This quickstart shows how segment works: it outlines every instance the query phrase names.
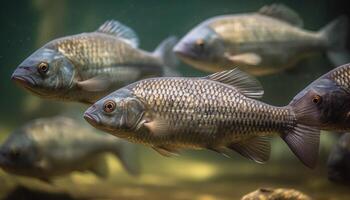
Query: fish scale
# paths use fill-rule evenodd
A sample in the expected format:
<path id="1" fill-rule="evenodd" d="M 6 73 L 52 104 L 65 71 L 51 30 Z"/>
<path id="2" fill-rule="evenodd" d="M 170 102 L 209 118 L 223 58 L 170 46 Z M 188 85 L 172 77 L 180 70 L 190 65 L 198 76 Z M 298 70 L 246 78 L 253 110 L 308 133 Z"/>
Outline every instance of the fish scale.
<path id="1" fill-rule="evenodd" d="M 205 138 L 217 135 L 217 140 L 224 140 L 230 143 L 238 139 L 254 137 L 257 133 L 262 136 L 274 132 L 278 132 L 282 129 L 293 125 L 295 119 L 291 111 L 287 108 L 281 108 L 264 105 L 260 102 L 247 98 L 236 90 L 228 85 L 218 84 L 210 80 L 196 79 L 191 80 L 178 78 L 165 78 L 163 79 L 153 79 L 142 81 L 132 89 L 135 96 L 146 102 L 146 107 L 150 108 L 149 112 L 160 118 L 168 119 L 169 127 L 174 133 L 179 135 L 178 140 L 186 140 L 183 134 L 197 135 L 192 133 L 199 133 L 199 136 Z M 198 96 L 192 91 L 201 91 Z M 229 138 L 219 138 L 221 134 Z M 196 140 L 206 140 L 197 138 L 193 142 Z M 169 106 L 169 101 L 172 106 Z"/>
<path id="2" fill-rule="evenodd" d="M 217 73 L 201 78 L 187 78 L 181 77 L 155 78 L 145 79 L 115 91 L 97 102 L 85 112 L 84 117 L 91 125 L 118 137 L 124 138 L 132 142 L 148 145 L 164 156 L 170 156 L 182 149 L 209 149 L 225 155 L 231 150 L 235 151 L 256 162 L 263 163 L 269 159 L 270 149 L 269 136 L 277 134 L 281 136 L 298 158 L 308 167 L 312 167 L 316 165 L 319 142 L 319 130 L 307 125 L 305 121 L 298 118 L 301 114 L 310 114 L 308 109 L 303 109 L 302 105 L 289 104 L 288 106 L 278 107 L 266 104 L 256 99 L 262 97 L 263 91 L 261 86 L 257 80 L 237 69 Z"/>

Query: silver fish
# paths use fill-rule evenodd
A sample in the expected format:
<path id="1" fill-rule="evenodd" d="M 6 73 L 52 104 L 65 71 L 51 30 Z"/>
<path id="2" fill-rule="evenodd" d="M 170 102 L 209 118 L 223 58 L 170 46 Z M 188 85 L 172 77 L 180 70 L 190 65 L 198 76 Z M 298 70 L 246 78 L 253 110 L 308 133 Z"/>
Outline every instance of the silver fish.
<path id="1" fill-rule="evenodd" d="M 302 29 L 303 21 L 295 11 L 281 4 L 274 4 L 261 8 L 258 12 L 218 16 L 206 20 L 198 25 L 182 38 L 178 44 L 174 47 L 174 52 L 185 62 L 198 69 L 210 72 L 216 72 L 230 69 L 234 66 L 238 66 L 243 70 L 254 75 L 265 75 L 275 73 L 291 67 L 302 58 L 311 54 L 319 52 L 327 52 L 331 59 L 338 65 L 343 64 L 349 61 L 349 57 L 345 50 L 347 31 L 347 17 L 341 17 L 335 20 L 318 32 L 315 32 Z"/>
<path id="2" fill-rule="evenodd" d="M 173 75 L 175 73 L 168 67 L 175 65 L 176 59 L 171 49 L 176 44 L 176 37 L 171 37 L 161 43 L 157 49 L 152 53 L 146 52 L 137 48 L 139 42 L 136 33 L 128 27 L 116 21 L 107 21 L 96 31 L 88 33 L 83 33 L 56 39 L 46 44 L 31 55 L 20 64 L 12 75 L 12 79 L 27 90 L 41 97 L 64 100 L 81 102 L 90 104 L 101 98 L 114 90 L 143 78 L 149 77 Z"/>
<path id="3" fill-rule="evenodd" d="M 309 167 L 314 167 L 317 159 L 319 140 L 319 131 L 305 125 L 296 118 L 295 108 L 291 106 L 277 107 L 269 105 L 255 99 L 262 97 L 263 91 L 258 81 L 238 69 L 224 71 L 202 78 L 156 78 L 146 79 L 129 85 L 114 92 L 98 101 L 85 112 L 84 117 L 91 124 L 97 128 L 133 142 L 147 144 L 163 155 L 175 154 L 180 149 L 188 148 L 195 149 L 208 149 L 225 154 L 230 150 L 234 150 L 246 157 L 260 163 L 266 162 L 269 158 L 270 150 L 269 136 L 279 133 L 295 154 Z"/>
<path id="4" fill-rule="evenodd" d="M 350 133 L 344 133 L 339 139 L 337 143 L 332 149 L 329 156 L 327 163 L 328 173 L 328 178 L 332 181 L 345 184 L 350 184 Z"/>
<path id="5" fill-rule="evenodd" d="M 12 133 L 0 147 L 0 167 L 9 173 L 36 178 L 46 181 L 50 181 L 55 177 L 67 174 L 74 171 L 90 171 L 102 178 L 108 177 L 108 166 L 104 156 L 107 153 L 112 153 L 116 156 L 127 171 L 132 174 L 137 174 L 139 171 L 137 152 L 134 145 L 104 133 L 98 133 L 89 127 L 84 126 L 79 122 L 70 118 L 64 117 L 53 117 L 34 120 Z"/>
<path id="6" fill-rule="evenodd" d="M 336 68 L 317 79 L 303 90 L 297 94 L 291 102 L 291 105 L 298 105 L 298 107 L 309 111 L 305 113 L 299 113 L 299 118 L 303 120 L 308 125 L 316 127 L 323 130 L 336 131 L 350 131 L 350 64 L 346 64 Z"/>

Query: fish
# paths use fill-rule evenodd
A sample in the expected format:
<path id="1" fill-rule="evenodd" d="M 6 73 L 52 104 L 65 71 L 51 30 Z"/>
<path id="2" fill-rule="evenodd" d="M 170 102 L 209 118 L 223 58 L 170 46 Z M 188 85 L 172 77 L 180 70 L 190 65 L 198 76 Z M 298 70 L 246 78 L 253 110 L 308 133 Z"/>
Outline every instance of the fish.
<path id="1" fill-rule="evenodd" d="M 132 175 L 138 175 L 140 172 L 140 166 L 136 146 L 105 133 L 97 132 L 89 126 L 84 125 L 79 121 L 72 118 L 60 116 L 36 119 L 27 123 L 9 135 L 5 142 L 0 147 L 0 168 L 9 173 L 22 176 L 34 178 L 50 183 L 58 176 L 63 176 L 75 171 L 84 172 L 88 171 L 94 173 L 100 178 L 107 178 L 109 174 L 108 163 L 107 165 L 106 154 L 110 153 L 114 155 L 119 159 L 122 166 Z"/>
<path id="2" fill-rule="evenodd" d="M 346 64 L 338 67 L 321 76 L 296 95 L 290 103 L 292 105 L 298 105 L 309 112 L 301 113 L 300 114 L 299 118 L 305 121 L 306 125 L 312 126 L 322 130 L 342 132 L 346 131 L 350 131 L 350 64 Z"/>
<path id="3" fill-rule="evenodd" d="M 266 104 L 258 100 L 263 94 L 263 89 L 259 82 L 253 77 L 236 68 L 236 69 L 216 73 L 205 77 L 162 77 L 145 79 L 119 89 L 98 101 L 87 109 L 84 114 L 85 120 L 96 128 L 132 142 L 144 144 L 151 147 L 159 153 L 165 156 L 177 155 L 180 149 L 209 149 L 227 156 L 234 150 L 245 157 L 258 163 L 264 163 L 269 159 L 270 151 L 270 135 L 279 134 L 301 161 L 308 167 L 315 168 L 318 152 L 320 131 L 312 127 L 306 126 L 296 116 L 295 109 L 299 112 L 308 112 L 297 106 L 278 107 Z"/>
<path id="4" fill-rule="evenodd" d="M 172 66 L 176 66 L 177 59 L 172 50 L 177 40 L 175 36 L 169 37 L 160 44 L 153 53 L 142 50 L 138 48 L 139 40 L 135 31 L 120 22 L 113 20 L 109 20 L 100 26 L 97 31 L 68 36 L 52 40 L 40 48 L 23 61 L 16 69 L 13 73 L 11 79 L 19 85 L 31 93 L 40 97 L 50 99 L 79 102 L 87 104 L 91 104 L 113 91 L 123 86 L 144 78 L 158 76 L 177 76 L 177 73 Z"/>
<path id="5" fill-rule="evenodd" d="M 344 16 L 339 17 L 317 32 L 307 30 L 303 29 L 303 21 L 299 15 L 292 9 L 282 4 L 274 4 L 264 6 L 257 12 L 234 14 L 212 17 L 200 23 L 187 33 L 178 43 L 173 50 L 182 61 L 200 70 L 212 73 L 231 69 L 238 66 L 242 70 L 256 76 L 262 76 L 277 73 L 293 67 L 298 61 L 315 53 L 326 52 L 336 66 L 349 62 L 350 56 L 345 47 L 348 27 L 348 19 Z"/>
<path id="6" fill-rule="evenodd" d="M 334 182 L 345 184 L 350 184 L 350 133 L 344 133 L 339 139 L 332 149 L 328 158 L 327 164 L 328 172 L 328 179 Z"/>
<path id="7" fill-rule="evenodd" d="M 241 200 L 312 200 L 312 198 L 305 194 L 301 192 L 294 189 L 276 188 L 277 189 L 269 188 L 261 188 L 257 190 L 246 195 L 241 198 Z"/>

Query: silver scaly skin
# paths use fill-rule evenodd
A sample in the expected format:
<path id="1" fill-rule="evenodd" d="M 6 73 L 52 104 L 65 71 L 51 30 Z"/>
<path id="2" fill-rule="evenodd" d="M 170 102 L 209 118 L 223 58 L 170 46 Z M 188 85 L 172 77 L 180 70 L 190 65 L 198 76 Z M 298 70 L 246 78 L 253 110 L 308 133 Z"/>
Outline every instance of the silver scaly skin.
<path id="1" fill-rule="evenodd" d="M 337 62 L 336 65 L 344 63 L 344 54 L 347 29 L 347 19 L 343 17 L 338 18 L 322 29 L 318 32 L 302 29 L 303 21 L 295 11 L 281 4 L 273 4 L 265 6 L 256 12 L 239 14 L 216 16 L 206 20 L 195 27 L 181 39 L 179 43 L 174 47 L 174 51 L 182 60 L 196 68 L 210 72 L 215 72 L 232 69 L 232 66 L 239 66 L 240 69 L 257 76 L 277 73 L 293 66 L 303 58 L 313 54 L 327 52 L 332 62 Z"/>
<path id="2" fill-rule="evenodd" d="M 69 101 L 76 101 L 91 104 L 114 90 L 141 79 L 157 76 L 172 76 L 173 74 L 168 67 L 172 66 L 176 60 L 172 59 L 173 54 L 170 50 L 176 41 L 176 37 L 170 37 L 161 43 L 156 50 L 152 53 L 147 52 L 137 48 L 138 44 L 138 39 L 134 31 L 122 24 L 116 21 L 107 21 L 97 30 L 93 32 L 74 35 L 53 40 L 46 44 L 35 52 L 21 63 L 12 75 L 12 79 L 31 92 L 41 97 Z"/>
<path id="3" fill-rule="evenodd" d="M 271 106 L 255 99 L 262 97 L 263 91 L 257 80 L 236 69 L 234 70 L 221 72 L 202 78 L 155 78 L 147 79 L 131 84 L 112 93 L 97 102 L 86 111 L 84 116 L 87 121 L 95 127 L 110 133 L 118 137 L 137 143 L 149 145 L 163 155 L 175 154 L 179 149 L 210 149 L 225 154 L 231 149 L 254 161 L 262 163 L 268 160 L 270 151 L 269 136 L 279 133 L 297 156 L 307 165 L 311 167 L 315 165 L 317 155 L 319 132 L 315 129 L 303 125 L 297 118 L 293 106 L 279 107 Z"/>

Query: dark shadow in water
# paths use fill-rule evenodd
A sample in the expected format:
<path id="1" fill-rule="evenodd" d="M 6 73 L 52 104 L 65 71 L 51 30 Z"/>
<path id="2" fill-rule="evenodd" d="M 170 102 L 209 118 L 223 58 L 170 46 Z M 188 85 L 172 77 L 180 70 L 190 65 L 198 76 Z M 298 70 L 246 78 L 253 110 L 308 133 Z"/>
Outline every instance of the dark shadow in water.
<path id="1" fill-rule="evenodd" d="M 19 186 L 17 187 L 5 197 L 4 196 L 3 200 L 64 200 L 73 200 L 74 198 L 69 195 L 70 194 L 60 193 L 52 193 L 30 189 L 23 186 Z"/>

